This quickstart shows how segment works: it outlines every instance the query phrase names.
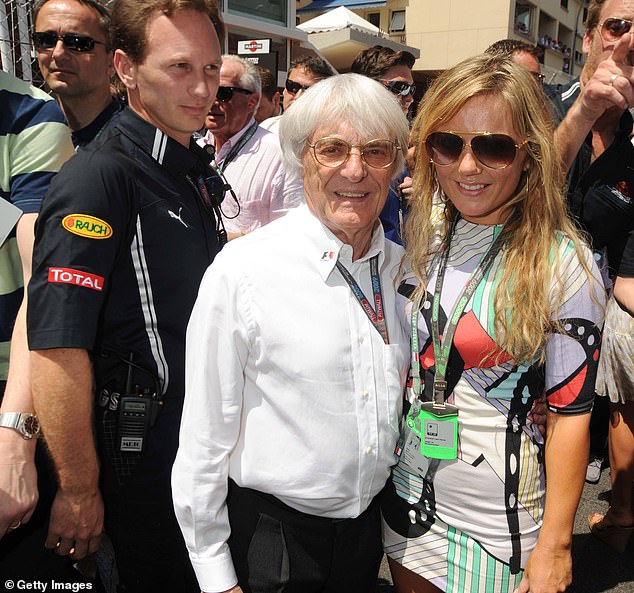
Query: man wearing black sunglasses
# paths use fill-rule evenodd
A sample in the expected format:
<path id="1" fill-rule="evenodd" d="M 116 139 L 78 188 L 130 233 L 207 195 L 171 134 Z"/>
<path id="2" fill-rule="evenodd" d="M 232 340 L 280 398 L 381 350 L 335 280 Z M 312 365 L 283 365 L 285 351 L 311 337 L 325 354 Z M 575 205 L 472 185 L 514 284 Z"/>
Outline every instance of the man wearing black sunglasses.
<path id="1" fill-rule="evenodd" d="M 391 92 L 397 97 L 406 116 L 414 100 L 415 87 L 412 75 L 412 71 L 415 61 L 414 55 L 406 51 L 395 51 L 387 47 L 376 45 L 361 52 L 356 56 L 351 66 L 351 72 L 362 74 L 381 82 Z"/>
<path id="2" fill-rule="evenodd" d="M 213 146 L 215 150 L 215 164 L 222 172 L 235 193 L 236 200 L 225 200 L 222 206 L 222 212 L 229 239 L 248 233 L 280 217 L 303 201 L 302 184 L 296 176 L 287 174 L 277 136 L 260 127 L 254 117 L 260 100 L 261 92 L 261 82 L 257 67 L 251 62 L 234 55 L 224 55 L 220 74 L 220 82 L 214 103 L 205 122 L 207 133 L 199 143 Z"/>
<path id="3" fill-rule="evenodd" d="M 113 74 L 112 53 L 108 39 L 110 12 L 97 0 L 40 0 L 34 11 L 35 30 L 33 40 L 41 73 L 46 83 L 58 100 L 73 134 L 73 143 L 78 147 L 88 143 L 122 107 L 121 102 L 113 98 L 111 91 L 111 82 Z"/>
<path id="4" fill-rule="evenodd" d="M 328 63 L 320 57 L 314 56 L 301 56 L 291 62 L 282 96 L 284 110 L 288 109 L 295 100 L 302 96 L 303 92 L 319 81 L 334 75 L 335 73 Z M 262 122 L 261 126 L 277 135 L 281 116 L 276 116 Z"/>

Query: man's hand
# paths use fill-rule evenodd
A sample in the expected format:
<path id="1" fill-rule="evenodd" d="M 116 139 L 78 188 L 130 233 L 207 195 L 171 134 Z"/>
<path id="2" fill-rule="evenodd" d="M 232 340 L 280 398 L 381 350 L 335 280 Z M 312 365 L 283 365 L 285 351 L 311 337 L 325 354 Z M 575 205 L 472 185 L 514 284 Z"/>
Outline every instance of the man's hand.
<path id="1" fill-rule="evenodd" d="M 555 133 L 555 143 L 560 154 L 565 172 L 570 168 L 581 146 L 589 133 L 593 132 L 593 151 L 592 160 L 597 159 L 613 141 L 621 115 L 625 110 L 634 105 L 634 69 L 631 63 L 634 53 L 634 32 L 626 33 L 616 44 L 610 56 L 599 63 L 589 80 L 581 79 L 581 92 L 558 127 Z"/>
<path id="2" fill-rule="evenodd" d="M 38 500 L 37 473 L 34 462 L 35 442 L 27 441 L 13 431 L 4 428 L 0 433 L 0 538 L 17 526 L 29 522 Z"/>
<path id="3" fill-rule="evenodd" d="M 572 560 L 570 550 L 565 548 L 545 548 L 538 543 L 529 556 L 522 580 L 514 593 L 557 593 L 565 591 L 572 581 Z"/>
<path id="4" fill-rule="evenodd" d="M 46 438 L 47 446 L 56 467 L 59 486 L 51 511 L 48 536 L 44 545 L 62 555 L 69 555 L 75 559 L 80 559 L 97 550 L 103 526 L 103 502 L 98 488 L 99 478 L 99 467 L 93 433 L 93 374 L 89 355 L 86 350 L 58 348 L 31 352 L 31 364 L 33 396 L 36 411 Z"/>
<path id="5" fill-rule="evenodd" d="M 631 60 L 634 53 L 634 33 L 630 32 L 624 35 L 616 44 L 610 57 L 599 63 L 593 75 L 584 85 L 576 104 L 580 118 L 594 125 L 606 112 L 615 107 L 619 114 L 630 107 L 634 106 L 634 69 L 631 64 Z"/>
<path id="6" fill-rule="evenodd" d="M 88 493 L 70 493 L 59 489 L 52 506 L 50 518 L 48 535 L 45 543 L 45 547 L 52 549 L 59 555 L 69 555 L 74 559 L 78 560 L 98 550 L 103 526 L 103 504 L 100 492 L 96 490 Z"/>

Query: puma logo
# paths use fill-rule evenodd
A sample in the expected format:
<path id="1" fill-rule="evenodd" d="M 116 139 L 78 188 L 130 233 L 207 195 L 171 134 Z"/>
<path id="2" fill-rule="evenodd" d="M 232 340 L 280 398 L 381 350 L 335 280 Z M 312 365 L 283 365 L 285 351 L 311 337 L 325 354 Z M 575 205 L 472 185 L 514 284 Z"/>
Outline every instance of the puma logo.
<path id="1" fill-rule="evenodd" d="M 173 212 L 170 210 L 168 210 L 168 214 L 173 218 L 179 221 L 185 228 L 189 228 L 189 227 L 184 221 L 181 216 L 182 209 L 183 209 L 181 205 L 178 212 L 178 216 Z"/>

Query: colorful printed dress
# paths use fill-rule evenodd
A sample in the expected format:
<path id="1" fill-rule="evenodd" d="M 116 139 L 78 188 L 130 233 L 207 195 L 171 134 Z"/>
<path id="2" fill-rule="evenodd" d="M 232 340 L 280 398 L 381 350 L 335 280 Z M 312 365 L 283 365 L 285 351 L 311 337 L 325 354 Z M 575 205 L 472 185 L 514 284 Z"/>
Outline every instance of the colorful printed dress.
<path id="1" fill-rule="evenodd" d="M 446 592 L 511 592 L 519 584 L 525 563 L 536 542 L 542 520 L 545 495 L 543 438 L 532 422 L 531 409 L 536 398 L 547 392 L 549 410 L 563 414 L 588 413 L 592 408 L 600 335 L 597 325 L 602 317 L 602 293 L 591 287 L 571 243 L 562 239 L 556 256 L 560 258 L 560 280 L 565 286 L 565 300 L 556 313 L 565 333 L 556 333 L 547 341 L 545 365 L 517 366 L 508 355 L 486 358 L 487 353 L 501 353 L 495 342 L 493 299 L 501 271 L 499 253 L 462 314 L 456 330 L 447 370 L 448 402 L 459 407 L 458 459 L 444 460 L 425 458 L 420 452 L 420 437 L 409 431 L 383 501 L 384 543 L 386 554 Z M 442 290 L 439 325 L 441 334 L 458 295 L 502 227 L 477 225 L 460 219 L 453 236 Z M 431 293 L 421 303 L 418 324 L 421 372 L 424 382 L 423 401 L 431 401 L 434 370 L 434 353 L 431 335 Z M 399 288 L 403 321 L 409 328 L 415 279 L 405 279 Z M 434 291 L 436 272 L 429 278 L 429 290 Z M 588 264 L 594 265 L 588 251 Z"/>

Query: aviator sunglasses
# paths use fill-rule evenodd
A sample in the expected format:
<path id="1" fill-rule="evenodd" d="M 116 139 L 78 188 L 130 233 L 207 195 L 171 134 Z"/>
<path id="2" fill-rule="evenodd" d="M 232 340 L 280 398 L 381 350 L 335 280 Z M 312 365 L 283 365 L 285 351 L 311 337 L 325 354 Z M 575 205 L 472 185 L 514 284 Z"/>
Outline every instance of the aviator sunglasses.
<path id="1" fill-rule="evenodd" d="M 599 24 L 598 28 L 602 39 L 607 43 L 616 43 L 622 36 L 630 31 L 632 26 L 632 21 L 615 17 L 609 17 Z"/>
<path id="2" fill-rule="evenodd" d="M 331 168 L 336 168 L 345 163 L 349 158 L 353 148 L 359 148 L 361 158 L 368 166 L 377 169 L 383 169 L 389 167 L 395 160 L 399 148 L 393 141 L 380 139 L 372 140 L 362 145 L 351 144 L 340 138 L 326 137 L 308 145 L 312 150 L 314 157 L 319 164 Z"/>
<path id="3" fill-rule="evenodd" d="M 216 100 L 222 103 L 226 103 L 232 100 L 235 91 L 240 93 L 249 95 L 253 93 L 252 91 L 238 87 L 230 86 L 219 86 L 217 90 L 216 96 Z"/>
<path id="4" fill-rule="evenodd" d="M 431 133 L 424 141 L 432 162 L 440 166 L 446 166 L 455 163 L 459 158 L 466 146 L 469 146 L 474 157 L 483 165 L 492 169 L 503 169 L 512 164 L 516 157 L 518 150 L 528 143 L 528 139 L 517 145 L 510 136 L 503 134 L 495 134 L 487 132 L 468 132 L 447 131 Z M 470 143 L 466 143 L 460 134 L 474 135 Z"/>
<path id="5" fill-rule="evenodd" d="M 58 34 L 52 31 L 45 31 L 43 32 L 37 32 L 33 33 L 33 39 L 36 50 L 40 51 L 54 48 L 58 40 L 62 40 L 64 47 L 70 50 L 78 52 L 87 52 L 94 49 L 95 44 L 104 45 L 106 44 L 90 37 L 73 33 Z"/>
<path id="6" fill-rule="evenodd" d="M 416 86 L 403 81 L 394 81 L 382 80 L 383 85 L 391 92 L 396 95 L 402 96 L 413 95 L 416 90 Z"/>

